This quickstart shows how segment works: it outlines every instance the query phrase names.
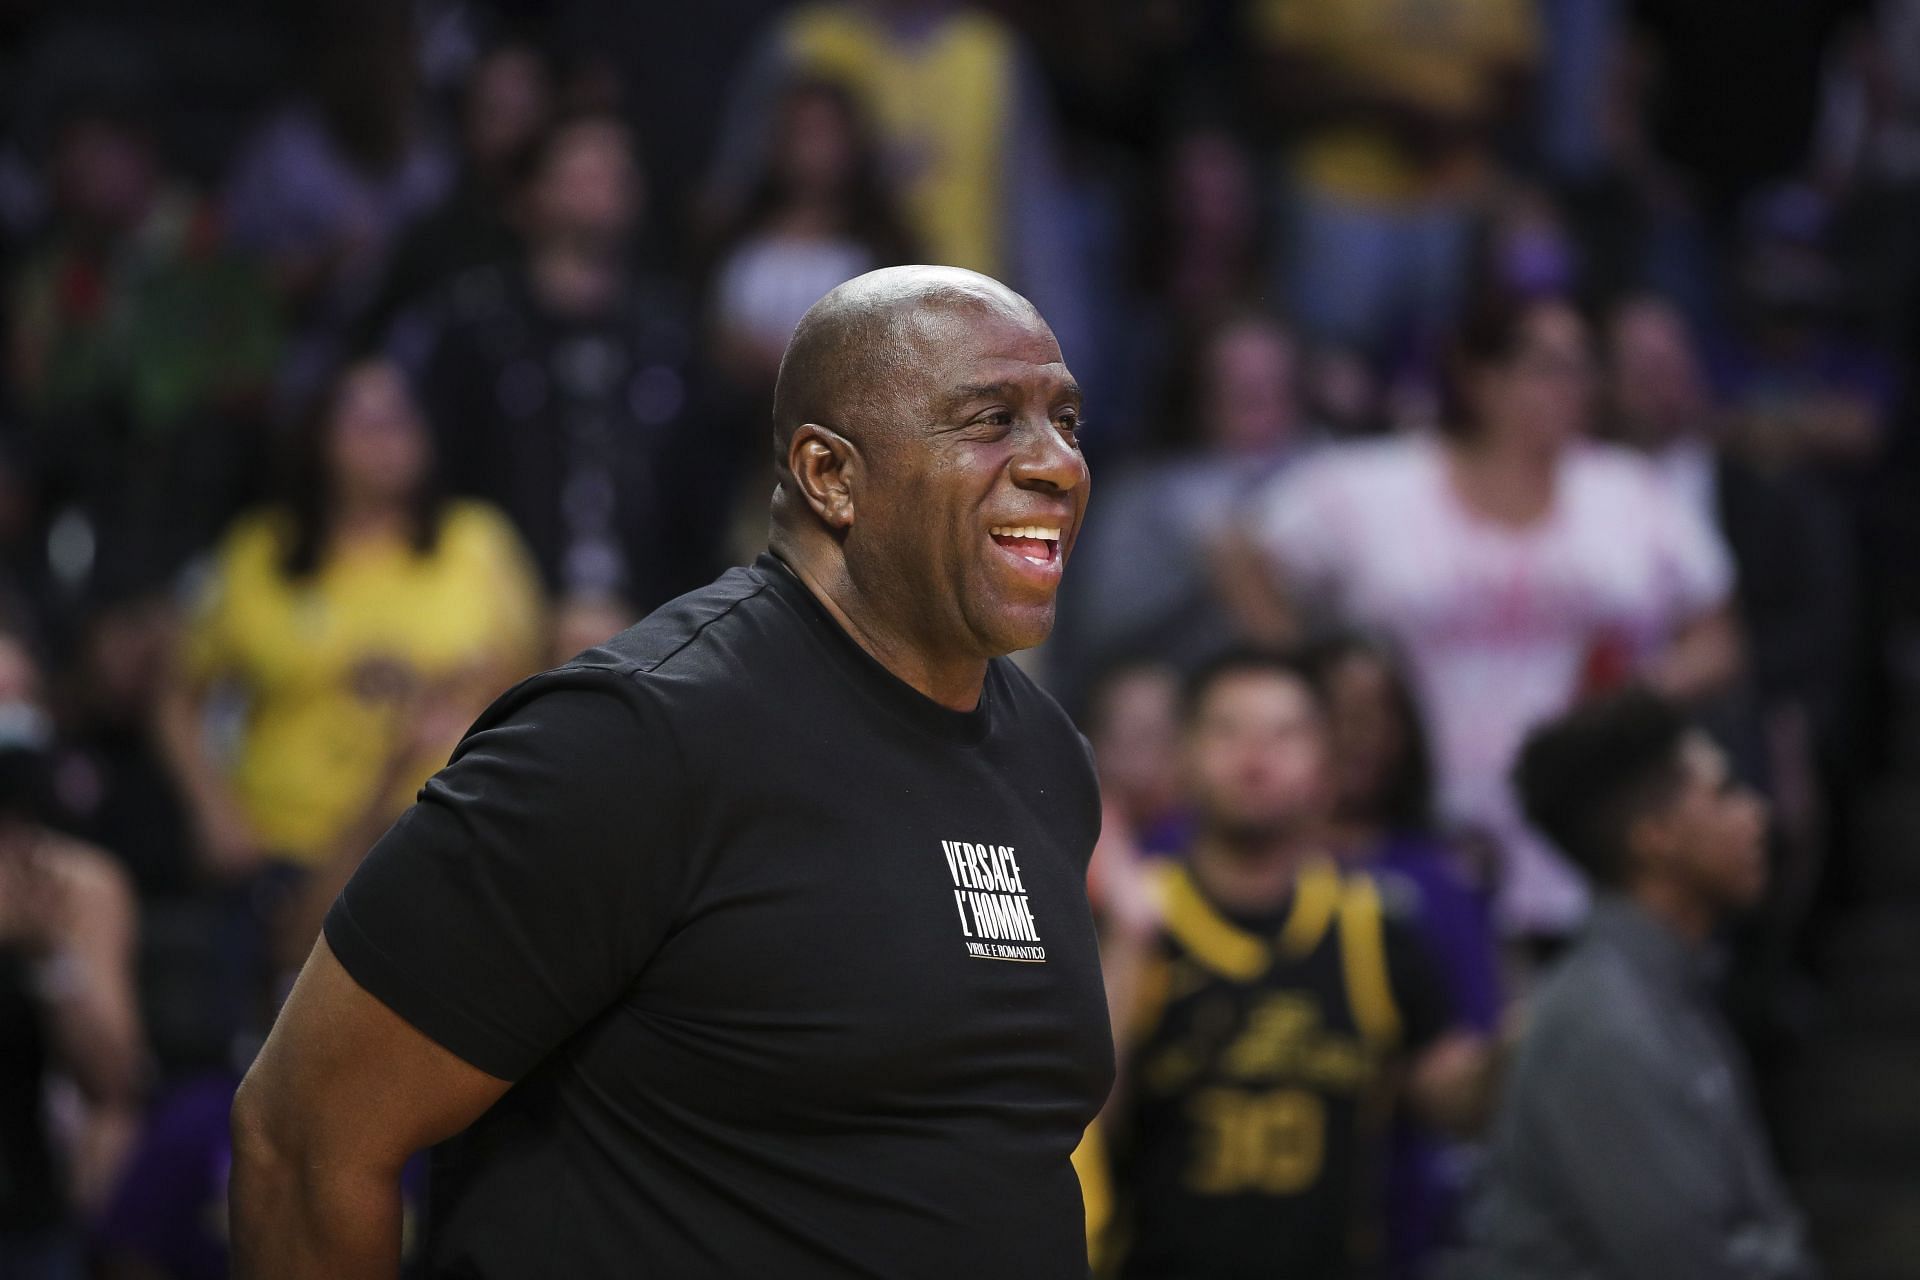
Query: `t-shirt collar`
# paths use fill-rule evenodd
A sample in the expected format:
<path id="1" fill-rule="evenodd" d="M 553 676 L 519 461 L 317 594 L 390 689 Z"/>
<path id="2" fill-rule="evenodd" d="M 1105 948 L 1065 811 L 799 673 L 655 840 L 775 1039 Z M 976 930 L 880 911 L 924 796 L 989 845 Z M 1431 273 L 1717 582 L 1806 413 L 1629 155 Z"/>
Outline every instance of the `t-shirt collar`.
<path id="1" fill-rule="evenodd" d="M 769 550 L 758 555 L 752 568 L 780 597 L 790 602 L 820 640 L 831 661 L 871 698 L 927 732 L 950 741 L 971 745 L 984 740 L 991 727 L 995 672 L 991 663 L 978 705 L 971 711 L 959 711 L 938 703 L 896 676 L 855 640 L 795 572 L 778 556 Z"/>

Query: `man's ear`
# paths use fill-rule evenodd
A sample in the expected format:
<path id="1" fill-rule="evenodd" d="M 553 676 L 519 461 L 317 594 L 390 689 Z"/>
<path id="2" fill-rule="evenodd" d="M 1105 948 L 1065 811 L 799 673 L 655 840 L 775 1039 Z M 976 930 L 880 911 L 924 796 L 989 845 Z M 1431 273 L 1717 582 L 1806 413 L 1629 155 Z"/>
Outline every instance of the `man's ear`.
<path id="1" fill-rule="evenodd" d="M 1647 812 L 1631 820 L 1624 831 L 1625 854 L 1627 861 L 1626 871 L 1630 874 L 1647 869 L 1662 868 L 1670 862 L 1674 843 L 1674 834 L 1669 816 L 1663 812 Z"/>
<path id="2" fill-rule="evenodd" d="M 855 517 L 853 492 L 861 464 L 857 450 L 850 440 L 829 428 L 808 422 L 795 430 L 788 444 L 787 465 L 799 495 L 822 522 L 834 531 L 843 531 L 851 526 Z"/>

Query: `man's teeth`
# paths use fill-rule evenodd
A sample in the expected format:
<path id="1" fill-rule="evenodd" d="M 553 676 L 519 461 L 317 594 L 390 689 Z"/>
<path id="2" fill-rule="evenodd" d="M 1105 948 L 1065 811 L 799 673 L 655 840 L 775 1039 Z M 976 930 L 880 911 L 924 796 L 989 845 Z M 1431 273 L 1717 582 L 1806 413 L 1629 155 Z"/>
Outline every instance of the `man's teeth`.
<path id="1" fill-rule="evenodd" d="M 1058 541 L 1060 537 L 1059 527 L 1029 526 L 1020 527 L 1006 526 L 998 526 L 990 529 L 990 536 L 1017 538 L 1030 538 L 1049 541 Z"/>

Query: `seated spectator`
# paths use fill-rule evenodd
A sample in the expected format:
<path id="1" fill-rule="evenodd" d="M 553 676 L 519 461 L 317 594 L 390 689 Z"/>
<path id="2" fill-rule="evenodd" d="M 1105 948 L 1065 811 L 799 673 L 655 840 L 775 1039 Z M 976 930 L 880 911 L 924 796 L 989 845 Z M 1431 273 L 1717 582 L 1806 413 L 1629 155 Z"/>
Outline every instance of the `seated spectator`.
<path id="1" fill-rule="evenodd" d="M 1262 59 L 1256 74 L 1273 123 L 1287 140 L 1290 206 L 1277 285 L 1309 339 L 1357 344 L 1378 356 L 1385 341 L 1410 326 L 1427 333 L 1450 318 L 1463 294 L 1474 207 L 1495 174 L 1493 142 L 1518 107 L 1537 52 L 1533 6 L 1517 0 L 1441 0 L 1420 5 L 1416 14 L 1396 0 L 1262 0 L 1248 9 Z"/>
<path id="2" fill-rule="evenodd" d="M 38 667 L 16 635 L 0 635 L 0 1047 L 0 1276 L 61 1280 L 81 1274 L 74 1216 L 98 1211 L 116 1177 L 137 1123 L 143 1049 L 133 974 L 139 915 L 128 879 L 108 855 L 51 829 L 50 720 L 42 704 Z M 55 1074 L 78 1086 L 79 1124 L 57 1139 L 49 1104 Z"/>
<path id="3" fill-rule="evenodd" d="M 222 248 L 219 212 L 168 165 L 139 103 L 102 100 L 81 101 L 58 125 L 49 164 L 54 201 L 50 225 L 10 279 L 7 337 L 11 394 L 24 426 L 15 460 L 32 478 L 44 548 L 48 525 L 64 517 L 85 527 L 92 544 L 112 555 L 133 548 L 150 560 L 173 568 L 205 544 L 249 493 L 260 457 L 258 424 L 279 350 L 279 322 L 263 271 Z M 84 591 L 92 563 L 54 565 L 61 587 Z"/>
<path id="4" fill-rule="evenodd" d="M 456 725 L 432 748 L 422 745 L 395 778 L 386 771 L 393 744 L 412 735 L 411 717 L 422 696 L 458 697 L 473 714 L 538 660 L 542 624 L 538 582 L 507 522 L 485 505 L 439 498 L 431 437 L 396 369 L 383 362 L 348 366 L 309 421 L 288 502 L 247 515 L 226 536 L 181 648 L 177 670 L 161 707 L 163 744 L 195 817 L 211 873 L 244 877 L 272 859 L 310 868 L 322 861 L 347 825 L 384 793 L 389 818 L 401 810 L 458 739 Z M 232 761 L 219 758 L 207 733 L 209 697 L 229 686 L 245 701 Z"/>
<path id="5" fill-rule="evenodd" d="M 1508 1073 L 1495 1127 L 1485 1196 L 1475 1212 L 1475 1254 L 1459 1273 L 1477 1280 L 1558 1280 L 1563 1277 L 1687 1277 L 1691 1280 L 1806 1280 L 1817 1272 L 1770 1153 L 1734 1041 L 1715 1008 L 1707 949 L 1723 920 L 1757 901 L 1766 883 L 1765 805 L 1731 775 L 1725 754 L 1669 700 L 1630 690 L 1582 708 L 1531 735 L 1517 764 L 1516 784 L 1530 818 L 1593 878 L 1601 893 L 1584 936 L 1536 992 L 1527 1029 Z"/>
<path id="6" fill-rule="evenodd" d="M 1435 827 L 1431 755 L 1415 697 L 1396 658 L 1385 644 L 1348 633 L 1332 637 L 1310 650 L 1309 661 L 1326 689 L 1336 799 L 1330 833 L 1345 864 L 1373 876 L 1387 900 L 1399 905 L 1437 966 L 1459 1024 L 1490 1038 L 1497 1031 L 1503 1006 L 1485 868 L 1470 868 Z M 1453 1236 L 1466 1161 L 1448 1137 L 1402 1114 L 1394 1127 L 1388 1174 L 1389 1274 L 1405 1277 L 1424 1275 L 1438 1248 Z"/>
<path id="7" fill-rule="evenodd" d="M 1418 938 L 1370 879 L 1341 872 L 1322 836 L 1332 797 L 1326 708 L 1309 670 L 1286 657 L 1243 651 L 1217 660 L 1193 677 L 1185 701 L 1185 757 L 1199 826 L 1185 863 L 1166 862 L 1159 883 L 1163 925 L 1153 939 L 1135 1005 L 1122 1020 L 1121 1079 L 1097 1135 L 1110 1154 L 1112 1219 L 1095 1246 L 1103 1264 L 1122 1277 L 1299 1275 L 1331 1280 L 1366 1274 L 1379 1258 L 1384 1204 L 1376 1110 L 1403 1069 L 1408 1104 L 1444 1125 L 1472 1125 L 1484 1103 L 1487 1057 L 1480 1039 L 1457 1024 Z M 1099 1166 L 1083 1152 L 1083 1179 L 1097 1179 Z M 1100 1213 L 1101 1185 L 1090 1180 L 1090 1210 Z"/>
<path id="8" fill-rule="evenodd" d="M 421 310 L 420 384 L 451 491 L 491 502 L 507 514 L 525 539 L 553 597 L 617 595 L 644 611 L 707 579 L 714 566 L 733 479 L 741 457 L 765 453 L 763 432 L 718 436 L 698 433 L 691 323 L 673 288 L 635 261 L 644 197 L 631 129 L 616 116 L 591 113 L 562 118 L 536 144 L 520 196 L 525 245 L 515 258 L 458 276 Z"/>
<path id="9" fill-rule="evenodd" d="M 1528 727 L 1636 671 L 1678 695 L 1700 695 L 1726 687 L 1742 661 L 1728 554 L 1715 532 L 1665 489 L 1641 457 L 1583 440 L 1593 373 L 1585 322 L 1563 301 L 1547 298 L 1518 303 L 1490 301 L 1461 328 L 1451 370 L 1445 431 L 1334 447 L 1284 474 L 1254 501 L 1248 534 L 1256 556 L 1226 584 L 1251 633 L 1283 637 L 1306 629 L 1313 610 L 1390 638 L 1404 654 L 1434 737 L 1441 818 L 1495 843 L 1501 857 L 1498 918 L 1510 933 L 1561 936 L 1582 918 L 1586 897 L 1580 876 L 1525 829 L 1506 780 L 1511 758 Z"/>
<path id="10" fill-rule="evenodd" d="M 1098 670 L 1123 656 L 1145 655 L 1188 666 L 1233 640 L 1233 621 L 1218 604 L 1207 570 L 1210 557 L 1248 495 L 1291 464 L 1312 435 L 1300 405 L 1299 350 L 1289 329 L 1259 312 L 1237 312 L 1202 333 L 1177 365 L 1160 434 L 1163 451 L 1103 478 L 1101 499 L 1092 506 L 1074 552 L 1074 571 L 1068 576 L 1060 635 L 1047 654 L 1059 657 L 1062 691 L 1075 701 L 1071 672 Z"/>

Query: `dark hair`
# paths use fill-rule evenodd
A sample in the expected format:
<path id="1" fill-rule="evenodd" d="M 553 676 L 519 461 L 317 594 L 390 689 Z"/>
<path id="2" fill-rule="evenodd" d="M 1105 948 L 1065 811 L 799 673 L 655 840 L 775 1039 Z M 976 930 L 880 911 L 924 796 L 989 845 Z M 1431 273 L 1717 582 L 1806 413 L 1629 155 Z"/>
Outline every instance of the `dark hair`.
<path id="1" fill-rule="evenodd" d="M 1671 801 L 1680 783 L 1679 746 L 1693 724 L 1677 703 L 1643 688 L 1633 687 L 1587 703 L 1535 729 L 1526 740 L 1511 776 L 1527 818 L 1600 886 L 1622 887 L 1629 877 L 1628 836 L 1634 822 Z"/>
<path id="2" fill-rule="evenodd" d="M 1540 312 L 1564 308 L 1579 311 L 1573 299 L 1554 293 L 1519 295 L 1503 290 L 1487 290 L 1471 303 L 1456 323 L 1447 346 L 1439 378 L 1441 431 L 1457 438 L 1470 438 L 1478 429 L 1477 415 L 1469 388 L 1476 372 L 1513 361 L 1525 343 L 1527 324 Z"/>
<path id="3" fill-rule="evenodd" d="M 840 231 L 873 251 L 876 267 L 912 262 L 920 256 L 883 169 L 881 149 L 868 117 L 857 98 L 842 84 L 822 77 L 801 75 L 786 81 L 780 92 L 776 120 L 794 103 L 811 97 L 826 100 L 836 108 L 853 138 L 853 157 L 844 193 Z M 716 266 L 726 251 L 764 227 L 790 196 L 773 156 L 774 140 L 771 131 L 761 166 L 738 209 L 713 238 L 712 261 Z"/>
<path id="4" fill-rule="evenodd" d="M 517 196 L 525 196 L 544 176 L 572 132 L 579 127 L 589 125 L 607 125 L 624 134 L 628 150 L 637 168 L 640 164 L 640 136 L 633 122 L 621 112 L 602 106 L 590 106 L 566 108 L 555 113 L 511 159 L 507 167 L 507 188 Z"/>
<path id="5" fill-rule="evenodd" d="M 1376 662 L 1385 673 L 1390 704 L 1401 728 L 1403 747 L 1397 759 L 1392 762 L 1379 799 L 1377 817 L 1396 830 L 1425 831 L 1434 827 L 1432 752 L 1425 721 L 1400 655 L 1387 640 L 1354 631 L 1333 633 L 1310 644 L 1305 658 L 1315 668 L 1323 688 L 1331 690 L 1335 672 L 1341 664 L 1358 658 Z"/>
<path id="6" fill-rule="evenodd" d="M 1190 725 L 1196 717 L 1203 702 L 1217 684 L 1237 675 L 1260 674 L 1297 682 L 1307 690 L 1317 708 L 1325 709 L 1324 687 L 1319 673 L 1303 654 L 1292 650 L 1252 646 L 1236 646 L 1218 654 L 1191 670 L 1183 682 L 1180 704 L 1182 721 Z"/>
<path id="7" fill-rule="evenodd" d="M 411 6 L 383 0 L 333 0 L 329 4 L 298 7 L 297 34 L 306 63 L 307 88 L 332 139 L 359 168 L 372 173 L 389 173 L 405 159 L 412 132 L 414 98 L 418 87 L 417 52 L 419 34 Z"/>
<path id="8" fill-rule="evenodd" d="M 329 444 L 348 380 L 359 370 L 388 362 L 378 357 L 367 357 L 345 363 L 335 374 L 299 424 L 289 444 L 283 502 L 291 517 L 291 534 L 282 557 L 282 570 L 294 581 L 314 576 L 326 554 L 335 496 Z M 408 501 L 409 544 L 417 556 L 429 554 L 437 543 L 445 502 L 428 430 L 429 454 L 425 472 Z"/>

